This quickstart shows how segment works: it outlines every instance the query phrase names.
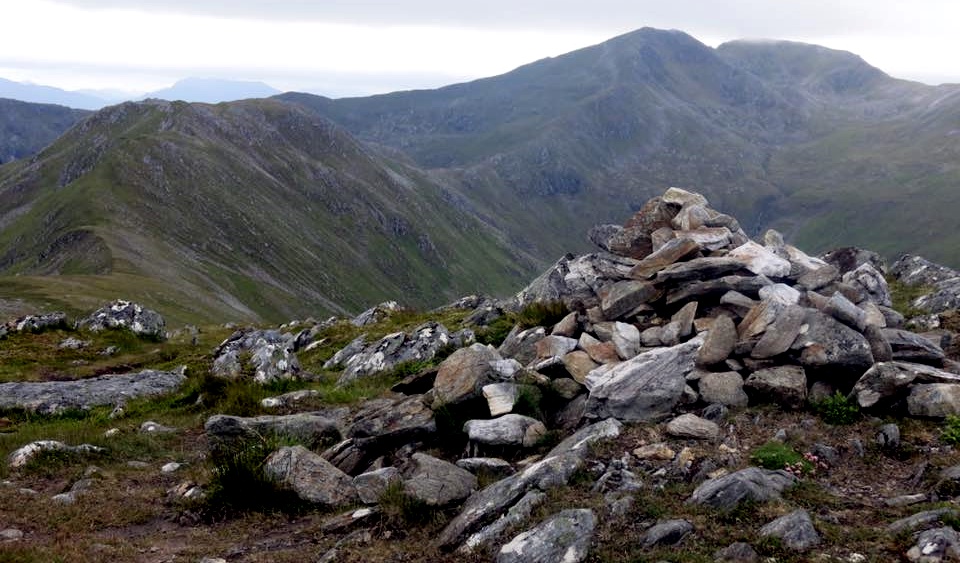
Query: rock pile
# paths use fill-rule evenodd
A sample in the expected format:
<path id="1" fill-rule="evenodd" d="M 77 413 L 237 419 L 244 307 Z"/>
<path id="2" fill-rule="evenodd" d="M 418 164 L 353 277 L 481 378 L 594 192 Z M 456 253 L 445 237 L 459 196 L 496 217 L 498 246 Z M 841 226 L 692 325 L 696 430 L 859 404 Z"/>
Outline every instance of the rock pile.
<path id="1" fill-rule="evenodd" d="M 572 560 L 582 560 L 598 514 L 582 508 L 560 512 L 510 540 L 505 532 L 526 521 L 548 490 L 565 484 L 586 465 L 587 443 L 620 433 L 621 422 L 669 420 L 664 433 L 680 440 L 723 441 L 725 431 L 716 423 L 724 411 L 767 402 L 795 410 L 839 392 L 856 400 L 860 408 L 930 417 L 960 413 L 960 369 L 943 354 L 950 333 L 917 334 L 904 328 L 903 317 L 894 311 L 882 264 L 875 254 L 851 248 L 817 259 L 788 244 L 773 230 L 759 242 L 750 240 L 734 218 L 711 209 L 701 195 L 674 188 L 644 205 L 624 226 L 604 225 L 589 234 L 603 252 L 560 260 L 507 304 L 472 298 L 477 308 L 471 318 L 485 318 L 538 301 L 562 301 L 571 312 L 556 325 L 513 329 L 498 348 L 471 342 L 471 334 L 451 335 L 442 325 L 426 324 L 410 334 L 396 333 L 370 344 L 359 338 L 336 354 L 328 366 L 344 368 L 342 383 L 391 368 L 401 361 L 429 359 L 443 346 L 460 347 L 437 366 L 435 378 L 396 388 L 408 391 L 365 402 L 357 412 L 339 418 L 315 413 L 309 423 L 343 439 L 319 454 L 287 448 L 272 455 L 271 475 L 305 500 L 330 506 L 355 498 L 374 505 L 394 482 L 408 495 L 430 506 L 462 505 L 435 542 L 443 550 L 499 549 L 498 561 L 554 560 L 561 551 Z M 600 469 L 596 490 L 607 495 L 613 513 L 632 503 L 631 493 L 643 485 L 629 464 L 660 460 L 701 483 L 686 502 L 726 512 L 744 501 L 767 502 L 799 481 L 794 473 L 749 467 L 730 473 L 716 465 L 693 466 L 693 454 L 650 443 Z M 809 514 L 799 511 L 770 522 L 756 534 L 778 538 L 787 548 L 804 551 L 821 541 Z M 269 421 L 213 417 L 206 426 L 214 445 L 222 434 L 241 436 L 267 422 L 276 434 L 294 427 L 271 416 Z M 648 545 L 670 545 L 697 531 L 684 519 L 653 523 L 641 541 Z M 546 434 L 579 429 L 543 457 L 514 464 L 493 456 L 520 459 Z M 465 456 L 454 464 L 430 455 L 460 442 Z M 479 490 L 475 474 L 487 468 L 507 476 Z M 377 512 L 373 509 L 344 514 L 330 526 L 348 525 Z M 312 490 L 306 483 L 323 484 L 328 490 Z M 884 442 L 896 439 L 893 431 L 884 434 Z M 823 456 L 837 453 L 824 445 Z"/>

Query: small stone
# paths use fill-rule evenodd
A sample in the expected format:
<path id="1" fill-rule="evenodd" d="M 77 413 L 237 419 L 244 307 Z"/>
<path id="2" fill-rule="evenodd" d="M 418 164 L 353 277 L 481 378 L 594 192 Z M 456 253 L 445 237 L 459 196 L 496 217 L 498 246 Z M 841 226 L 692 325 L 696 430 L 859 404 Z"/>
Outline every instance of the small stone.
<path id="1" fill-rule="evenodd" d="M 694 528 L 692 524 L 687 520 L 678 519 L 674 520 L 668 520 L 659 522 L 644 533 L 642 537 L 643 546 L 648 548 L 658 546 L 670 546 L 679 544 Z"/>
<path id="2" fill-rule="evenodd" d="M 634 456 L 641 460 L 655 460 L 672 461 L 676 456 L 676 452 L 665 443 L 660 442 L 639 447 L 632 452 Z"/>
<path id="3" fill-rule="evenodd" d="M 719 435 L 720 430 L 717 424 L 694 415 L 688 413 L 675 418 L 668 423 L 666 429 L 669 435 L 680 438 L 687 438 L 709 440 L 716 439 Z"/>
<path id="4" fill-rule="evenodd" d="M 698 353 L 697 360 L 697 365 L 708 366 L 723 362 L 730 356 L 736 344 L 738 335 L 734 321 L 729 316 L 719 316 L 714 321 L 710 329 L 705 336 L 703 345 Z"/>
<path id="5" fill-rule="evenodd" d="M 8 528 L 6 529 L 0 530 L 0 542 L 13 542 L 22 539 L 24 535 L 22 531 L 18 529 L 12 528 Z"/>
<path id="6" fill-rule="evenodd" d="M 780 539 L 783 546 L 796 551 L 805 551 L 820 544 L 820 538 L 814 527 L 809 515 L 805 510 L 800 509 L 779 518 L 763 526 L 759 532 L 761 536 L 775 537 Z"/>
<path id="7" fill-rule="evenodd" d="M 735 372 L 724 372 L 722 373 L 708 373 L 699 380 L 699 393 L 704 402 L 712 404 L 719 404 L 734 407 L 747 407 L 749 400 L 744 388 L 744 382 L 742 376 Z"/>
<path id="8" fill-rule="evenodd" d="M 175 472 L 181 468 L 181 464 L 176 462 L 169 462 L 161 467 L 161 473 L 171 473 Z"/>
<path id="9" fill-rule="evenodd" d="M 144 421 L 140 426 L 140 433 L 168 433 L 175 432 L 176 429 L 162 425 L 156 422 L 152 421 Z"/>
<path id="10" fill-rule="evenodd" d="M 882 448 L 891 449 L 895 449 L 899 447 L 900 443 L 900 431 L 898 426 L 894 423 L 888 423 L 881 426 L 877 434 L 876 439 L 877 444 Z"/>

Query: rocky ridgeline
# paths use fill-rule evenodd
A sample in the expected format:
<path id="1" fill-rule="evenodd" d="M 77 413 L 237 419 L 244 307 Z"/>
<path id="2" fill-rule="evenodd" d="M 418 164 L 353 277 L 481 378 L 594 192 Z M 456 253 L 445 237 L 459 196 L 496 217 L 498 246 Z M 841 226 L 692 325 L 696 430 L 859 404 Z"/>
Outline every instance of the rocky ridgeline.
<path id="1" fill-rule="evenodd" d="M 535 302 L 561 301 L 572 311 L 556 325 L 513 330 L 498 348 L 471 343 L 472 337 L 433 324 L 368 343 L 360 338 L 337 353 L 328 365 L 343 368 L 342 383 L 373 375 L 406 360 L 430 358 L 441 346 L 460 347 L 437 367 L 394 387 L 399 393 L 366 402 L 357 410 L 245 419 L 218 415 L 206 421 L 213 456 L 265 435 L 307 436 L 315 449 L 317 436 L 337 442 L 321 453 L 299 446 L 281 448 L 266 460 L 267 473 L 306 500 L 327 507 L 359 502 L 371 507 L 343 514 L 329 522 L 329 530 L 350 529 L 378 517 L 377 501 L 391 484 L 430 506 L 462 506 L 435 542 L 443 550 L 499 549 L 498 561 L 583 560 L 598 516 L 589 510 L 564 510 L 511 540 L 504 534 L 525 522 L 550 489 L 564 485 L 586 462 L 586 443 L 619 435 L 623 422 L 666 421 L 666 434 L 683 440 L 721 440 L 720 418 L 727 410 L 768 403 L 795 410 L 839 392 L 853 398 L 862 410 L 937 418 L 960 412 L 960 370 L 942 351 L 955 335 L 944 330 L 920 334 L 904 329 L 904 318 L 891 308 L 891 295 L 877 254 L 849 248 L 816 259 L 785 243 L 778 233 L 768 230 L 761 243 L 749 240 L 735 219 L 709 208 L 703 196 L 673 188 L 644 205 L 624 226 L 605 225 L 591 230 L 590 237 L 604 252 L 562 259 L 508 303 L 474 298 L 461 302 L 475 309 L 469 318 L 489 320 Z M 733 472 L 717 467 L 686 501 L 728 511 L 745 501 L 768 501 L 798 482 L 795 474 L 752 467 Z M 631 469 L 640 459 L 675 459 L 679 455 L 662 445 L 652 445 L 603 467 L 596 486 L 613 508 L 630 505 L 631 493 L 643 485 Z M 757 537 L 776 536 L 789 548 L 807 551 L 821 541 L 808 514 L 800 509 L 756 530 Z M 441 425 L 460 419 L 465 450 L 457 459 L 445 460 L 423 453 L 441 442 Z M 673 544 L 693 530 L 684 519 L 658 522 L 641 540 L 650 546 Z M 550 431 L 573 434 L 545 456 L 514 464 L 498 457 L 518 458 Z M 507 476 L 477 491 L 478 473 Z M 751 547 L 735 543 L 729 549 L 732 558 Z M 288 404 L 282 396 L 270 404 Z"/>

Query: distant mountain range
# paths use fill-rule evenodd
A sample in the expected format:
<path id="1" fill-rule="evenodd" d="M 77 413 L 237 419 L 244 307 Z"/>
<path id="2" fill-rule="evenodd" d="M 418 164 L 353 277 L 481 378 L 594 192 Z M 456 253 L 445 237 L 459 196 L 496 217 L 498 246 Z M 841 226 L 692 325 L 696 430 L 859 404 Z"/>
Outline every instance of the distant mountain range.
<path id="1" fill-rule="evenodd" d="M 5 98 L 34 103 L 53 104 L 81 109 L 96 110 L 119 102 L 154 98 L 175 101 L 214 103 L 254 98 L 263 98 L 278 94 L 281 92 L 262 82 L 190 77 L 179 81 L 170 87 L 144 94 L 125 93 L 117 91 L 101 90 L 66 91 L 55 87 L 16 82 L 0 78 L 0 98 Z"/>
<path id="2" fill-rule="evenodd" d="M 505 293 L 566 252 L 588 250 L 584 232 L 595 223 L 621 222 L 646 200 L 674 184 L 706 193 L 714 207 L 738 216 L 752 235 L 772 226 L 810 252 L 853 243 L 891 256 L 908 251 L 960 266 L 960 235 L 954 218 L 960 208 L 960 86 L 928 86 L 892 78 L 850 53 L 790 42 L 731 42 L 714 49 L 681 32 L 642 29 L 585 49 L 530 64 L 504 75 L 436 89 L 339 100 L 292 92 L 269 99 L 216 105 L 157 102 L 128 103 L 108 108 L 80 122 L 36 157 L 0 166 L 0 276 L 0 300 L 12 296 L 68 307 L 74 301 L 124 295 L 137 298 L 181 319 L 212 318 L 286 319 L 293 316 L 358 310 L 376 301 L 395 297 L 415 306 L 434 306 L 457 295 L 478 291 Z"/>

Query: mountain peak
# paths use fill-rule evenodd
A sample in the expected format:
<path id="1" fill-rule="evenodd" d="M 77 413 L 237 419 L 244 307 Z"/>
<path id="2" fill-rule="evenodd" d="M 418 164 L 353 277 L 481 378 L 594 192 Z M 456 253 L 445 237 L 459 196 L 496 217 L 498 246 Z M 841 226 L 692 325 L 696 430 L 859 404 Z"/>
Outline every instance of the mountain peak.
<path id="1" fill-rule="evenodd" d="M 264 98 L 280 94 L 280 91 L 263 82 L 196 77 L 190 77 L 180 80 L 170 87 L 149 93 L 144 97 L 171 100 L 179 100 L 191 102 L 216 103 L 253 98 Z"/>

